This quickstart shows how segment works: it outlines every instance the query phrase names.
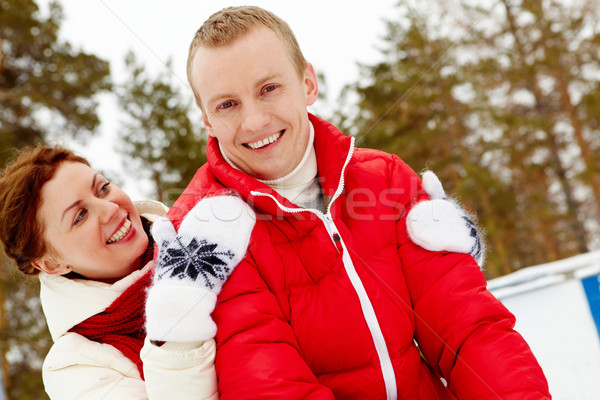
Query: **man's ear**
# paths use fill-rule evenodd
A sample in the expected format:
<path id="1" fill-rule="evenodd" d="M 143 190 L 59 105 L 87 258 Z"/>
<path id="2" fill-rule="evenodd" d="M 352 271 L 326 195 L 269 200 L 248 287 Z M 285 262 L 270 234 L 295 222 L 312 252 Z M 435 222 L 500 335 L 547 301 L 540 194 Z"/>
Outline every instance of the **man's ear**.
<path id="1" fill-rule="evenodd" d="M 72 268 L 71 266 L 58 262 L 57 262 L 45 257 L 37 260 L 31 263 L 35 268 L 46 273 L 50 275 L 63 275 L 71 272 Z"/>
<path id="2" fill-rule="evenodd" d="M 203 110 L 202 113 L 202 120 L 205 127 L 207 131 L 209 136 L 215 137 L 214 130 L 210 122 L 206 116 L 206 114 Z"/>
<path id="3" fill-rule="evenodd" d="M 305 69 L 304 79 L 304 83 L 306 87 L 307 103 L 306 105 L 309 106 L 314 104 L 318 97 L 318 80 L 312 64 L 308 63 Z"/>

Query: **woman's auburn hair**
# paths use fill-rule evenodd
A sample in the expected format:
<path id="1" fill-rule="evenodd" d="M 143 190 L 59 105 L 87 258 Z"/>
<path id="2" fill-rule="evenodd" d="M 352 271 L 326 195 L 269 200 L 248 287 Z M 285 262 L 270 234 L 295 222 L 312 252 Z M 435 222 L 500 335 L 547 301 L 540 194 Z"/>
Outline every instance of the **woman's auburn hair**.
<path id="1" fill-rule="evenodd" d="M 0 238 L 6 254 L 15 261 L 19 269 L 25 274 L 34 275 L 40 272 L 31 264 L 51 250 L 43 238 L 45 228 L 38 217 L 38 212 L 42 202 L 41 191 L 44 184 L 53 178 L 60 165 L 64 162 L 77 162 L 89 166 L 89 162 L 84 158 L 76 155 L 71 151 L 59 145 L 54 146 L 40 145 L 21 150 L 13 161 L 8 164 L 0 174 Z"/>

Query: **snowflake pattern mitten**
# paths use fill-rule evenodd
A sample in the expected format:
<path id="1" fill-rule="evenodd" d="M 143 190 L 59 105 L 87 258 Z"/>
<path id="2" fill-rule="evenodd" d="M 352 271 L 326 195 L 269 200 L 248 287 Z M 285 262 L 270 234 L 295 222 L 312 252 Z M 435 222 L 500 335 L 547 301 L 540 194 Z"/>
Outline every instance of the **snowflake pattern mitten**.
<path id="1" fill-rule="evenodd" d="M 216 326 L 210 316 L 215 306 L 218 293 L 246 252 L 255 220 L 255 212 L 238 196 L 228 195 L 202 199 L 188 213 L 182 222 L 177 233 L 168 218 L 160 218 L 154 222 L 151 229 L 153 238 L 158 247 L 153 285 L 149 288 L 146 304 L 146 330 L 149 340 L 180 342 L 199 342 L 213 337 L 216 333 Z"/>
<path id="2" fill-rule="evenodd" d="M 431 200 L 421 201 L 412 208 L 407 217 L 407 230 L 412 241 L 418 245 L 430 251 L 445 251 L 465 253 L 472 255 L 479 265 L 483 265 L 485 258 L 485 246 L 482 240 L 481 235 L 476 225 L 466 212 L 454 201 L 447 197 L 441 183 L 435 174 L 429 170 L 423 174 L 422 181 L 423 188 L 429 196 Z"/>

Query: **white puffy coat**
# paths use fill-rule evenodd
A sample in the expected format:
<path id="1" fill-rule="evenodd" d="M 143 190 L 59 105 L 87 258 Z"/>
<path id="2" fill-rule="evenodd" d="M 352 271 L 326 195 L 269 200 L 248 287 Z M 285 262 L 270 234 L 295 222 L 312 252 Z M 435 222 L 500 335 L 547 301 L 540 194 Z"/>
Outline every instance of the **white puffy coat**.
<path id="1" fill-rule="evenodd" d="M 135 364 L 113 346 L 92 341 L 76 333 L 68 332 L 72 327 L 105 309 L 146 272 L 146 268 L 134 272 L 113 284 L 87 280 L 69 279 L 40 272 L 39 276 L 41 283 L 41 302 L 54 343 L 43 364 L 43 379 L 46 391 L 52 400 L 96 400 L 189 399 L 218 399 L 216 375 L 214 367 L 215 347 L 214 340 L 206 341 L 200 348 L 178 351 L 155 346 L 146 340 L 141 352 L 146 381 L 142 380 Z M 135 202 L 139 213 L 151 220 L 166 214 L 166 206 L 154 201 Z"/>

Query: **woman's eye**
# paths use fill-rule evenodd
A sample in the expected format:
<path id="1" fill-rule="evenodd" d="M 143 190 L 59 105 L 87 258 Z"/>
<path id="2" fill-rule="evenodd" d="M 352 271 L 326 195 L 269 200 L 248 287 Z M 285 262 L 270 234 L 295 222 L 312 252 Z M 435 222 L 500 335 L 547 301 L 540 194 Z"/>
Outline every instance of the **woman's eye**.
<path id="1" fill-rule="evenodd" d="M 266 87 L 265 86 L 264 92 L 270 92 L 276 89 L 277 87 L 277 85 L 270 85 Z"/>
<path id="2" fill-rule="evenodd" d="M 101 186 L 99 190 L 99 196 L 102 196 L 107 194 L 110 190 L 110 182 L 107 182 Z"/>
<path id="3" fill-rule="evenodd" d="M 78 212 L 73 223 L 73 225 L 78 225 L 84 220 L 86 215 L 87 215 L 87 211 L 86 209 L 82 209 L 78 211 Z"/>

